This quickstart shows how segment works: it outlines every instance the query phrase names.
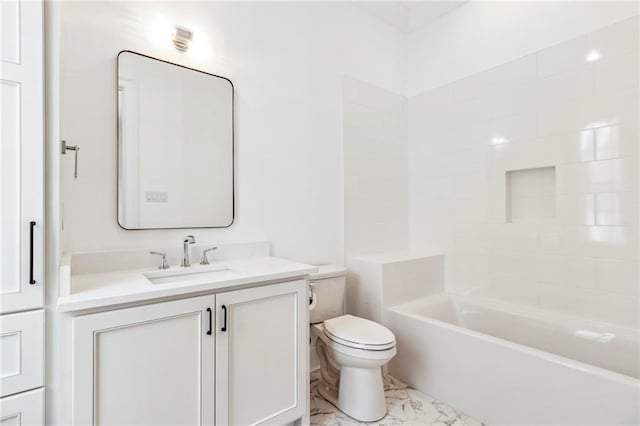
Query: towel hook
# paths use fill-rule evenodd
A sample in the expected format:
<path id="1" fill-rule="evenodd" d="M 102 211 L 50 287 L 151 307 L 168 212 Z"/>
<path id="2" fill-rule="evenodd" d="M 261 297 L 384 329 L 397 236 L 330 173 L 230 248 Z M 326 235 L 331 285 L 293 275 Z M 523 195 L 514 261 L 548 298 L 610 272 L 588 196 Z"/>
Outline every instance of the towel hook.
<path id="1" fill-rule="evenodd" d="M 77 179 L 78 175 L 78 158 L 79 146 L 77 145 L 71 146 L 73 145 L 67 145 L 67 141 L 63 140 L 61 142 L 61 152 L 63 155 L 67 153 L 67 151 L 74 151 L 75 155 L 74 162 L 74 178 Z"/>

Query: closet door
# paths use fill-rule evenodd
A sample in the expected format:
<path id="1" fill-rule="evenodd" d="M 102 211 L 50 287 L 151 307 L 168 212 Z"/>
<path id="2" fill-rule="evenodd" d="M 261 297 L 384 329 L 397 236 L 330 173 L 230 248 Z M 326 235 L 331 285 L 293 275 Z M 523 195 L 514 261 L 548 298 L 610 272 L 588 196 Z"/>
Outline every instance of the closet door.
<path id="1" fill-rule="evenodd" d="M 41 307 L 43 303 L 43 234 L 43 21 L 41 1 L 1 0 L 0 5 L 0 225 L 0 313 L 13 312 Z"/>

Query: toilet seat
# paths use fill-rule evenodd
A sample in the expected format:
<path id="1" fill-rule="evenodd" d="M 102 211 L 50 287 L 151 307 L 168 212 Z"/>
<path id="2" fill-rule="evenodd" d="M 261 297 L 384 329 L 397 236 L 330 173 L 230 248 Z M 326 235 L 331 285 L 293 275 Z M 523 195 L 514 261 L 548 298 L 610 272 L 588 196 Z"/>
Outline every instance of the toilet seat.
<path id="1" fill-rule="evenodd" d="M 369 351 L 385 351 L 395 347 L 395 338 L 392 332 L 385 327 L 372 321 L 350 315 L 345 315 L 324 321 L 324 333 L 326 337 L 335 343 L 341 345 L 351 348 Z"/>

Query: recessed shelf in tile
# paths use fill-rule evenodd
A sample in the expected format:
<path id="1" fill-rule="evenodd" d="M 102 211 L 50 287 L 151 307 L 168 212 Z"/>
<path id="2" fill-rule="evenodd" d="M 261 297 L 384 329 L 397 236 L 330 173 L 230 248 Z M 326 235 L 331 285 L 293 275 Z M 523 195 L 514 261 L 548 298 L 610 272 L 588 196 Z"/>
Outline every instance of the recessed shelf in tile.
<path id="1" fill-rule="evenodd" d="M 506 171 L 506 223 L 540 223 L 553 221 L 556 217 L 556 195 L 555 166 Z"/>

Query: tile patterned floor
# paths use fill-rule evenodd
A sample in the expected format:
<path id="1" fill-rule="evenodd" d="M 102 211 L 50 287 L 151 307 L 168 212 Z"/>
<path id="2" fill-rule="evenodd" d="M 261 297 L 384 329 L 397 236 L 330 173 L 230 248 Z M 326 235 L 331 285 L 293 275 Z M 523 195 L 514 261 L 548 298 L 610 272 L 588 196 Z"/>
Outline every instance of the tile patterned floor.
<path id="1" fill-rule="evenodd" d="M 386 417 L 375 423 L 361 423 L 349 417 L 338 410 L 318 393 L 319 371 L 312 372 L 311 381 L 311 425 L 324 426 L 381 425 L 379 426 L 403 425 L 482 426 L 483 423 L 459 412 L 450 406 L 408 387 L 396 379 L 389 377 L 385 378 L 385 395 L 388 413 Z"/>

